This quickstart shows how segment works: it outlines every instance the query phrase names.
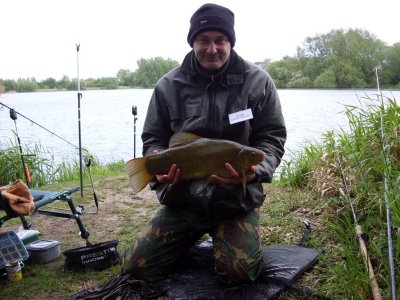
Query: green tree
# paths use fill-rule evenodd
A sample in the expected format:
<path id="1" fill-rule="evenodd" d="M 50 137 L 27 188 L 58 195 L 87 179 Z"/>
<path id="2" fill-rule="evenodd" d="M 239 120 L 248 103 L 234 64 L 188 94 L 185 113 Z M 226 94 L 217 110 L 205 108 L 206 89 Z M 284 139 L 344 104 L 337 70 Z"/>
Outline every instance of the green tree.
<path id="1" fill-rule="evenodd" d="M 76 78 L 74 78 L 74 79 L 65 84 L 65 89 L 70 91 L 77 90 L 78 90 L 78 82 Z M 86 82 L 84 80 L 80 80 L 80 90 L 85 90 L 86 88 Z"/>
<path id="2" fill-rule="evenodd" d="M 43 88 L 47 88 L 52 89 L 56 88 L 57 83 L 56 79 L 52 78 L 48 78 L 44 80 L 39 83 L 40 87 Z"/>
<path id="3" fill-rule="evenodd" d="M 299 74 L 300 66 L 299 59 L 292 57 L 285 56 L 282 60 L 270 63 L 267 68 L 268 73 L 271 75 L 274 80 L 277 87 L 280 88 L 284 88 L 289 87 L 288 84 L 292 79 L 295 74 Z"/>
<path id="4" fill-rule="evenodd" d="M 383 60 L 386 47 L 385 43 L 377 38 L 372 34 L 365 30 L 355 29 L 349 29 L 346 34 L 346 54 L 342 58 L 350 61 L 352 66 L 357 69 L 363 74 L 363 78 L 359 78 L 369 86 L 372 87 L 376 85 L 375 74 L 375 69 Z"/>
<path id="5" fill-rule="evenodd" d="M 338 58 L 334 56 L 329 59 L 331 61 L 330 65 L 334 72 L 336 80 L 336 84 L 338 88 L 360 88 L 367 87 L 367 83 L 364 80 L 363 74 L 357 66 L 345 60 L 338 59 Z"/>
<path id="6" fill-rule="evenodd" d="M 38 85 L 35 79 L 36 78 L 29 78 L 27 79 L 18 79 L 17 83 L 17 87 L 16 91 L 19 92 L 34 92 L 38 87 Z"/>
<path id="7" fill-rule="evenodd" d="M 313 87 L 313 84 L 310 78 L 304 75 L 302 71 L 298 71 L 294 73 L 293 73 L 290 80 L 287 84 L 287 87 L 290 88 L 309 88 Z"/>
<path id="8" fill-rule="evenodd" d="M 61 80 L 60 79 L 57 83 L 57 88 L 60 89 L 67 89 L 68 84 L 69 86 L 70 81 L 69 77 L 65 75 L 64 75 Z"/>
<path id="9" fill-rule="evenodd" d="M 304 76 L 310 78 L 311 81 L 313 81 L 321 74 L 321 70 L 327 69 L 326 68 L 326 59 L 321 60 L 317 58 L 313 57 L 306 57 L 299 55 L 298 54 L 299 66 L 299 67 L 302 72 Z"/>
<path id="10" fill-rule="evenodd" d="M 133 82 L 133 74 L 130 70 L 126 69 L 120 69 L 118 72 L 116 78 L 117 76 L 118 84 L 121 86 L 131 86 Z"/>
<path id="11" fill-rule="evenodd" d="M 306 37 L 302 47 L 298 47 L 297 49 L 297 53 L 298 57 L 302 57 L 315 58 L 317 62 L 318 61 L 322 61 L 329 57 L 332 53 L 330 48 L 327 44 L 327 37 L 328 36 L 319 34 L 314 37 Z"/>
<path id="12" fill-rule="evenodd" d="M 7 79 L 5 80 L 0 80 L 1 83 L 4 87 L 5 88 L 5 92 L 14 91 L 16 91 L 18 86 L 17 82 L 15 80 Z"/>
<path id="13" fill-rule="evenodd" d="M 177 61 L 169 59 L 166 60 L 160 57 L 145 59 L 143 58 L 137 61 L 138 69 L 134 72 L 133 81 L 133 85 L 136 86 L 146 88 L 150 88 L 154 87 L 157 81 L 164 75 L 171 70 L 180 65 Z"/>
<path id="14" fill-rule="evenodd" d="M 117 78 L 111 77 L 104 77 L 99 79 L 99 87 L 102 89 L 118 89 L 119 85 Z"/>
<path id="15" fill-rule="evenodd" d="M 326 84 L 327 74 L 332 75 L 332 70 L 335 74 L 337 87 L 356 87 L 375 86 L 374 73 L 376 66 L 380 64 L 384 57 L 385 50 L 387 46 L 381 41 L 367 31 L 358 29 L 348 29 L 331 30 L 329 33 L 306 38 L 302 48 L 298 48 L 298 56 L 301 62 L 302 70 L 305 66 L 304 74 L 319 85 Z M 327 69 L 331 70 L 321 77 L 315 82 L 316 78 L 323 74 Z M 328 86 L 332 85 L 330 79 Z"/>
<path id="16" fill-rule="evenodd" d="M 86 88 L 88 89 L 93 88 L 97 88 L 98 86 L 98 81 L 100 80 L 92 78 L 87 78 L 89 79 L 85 79 L 81 81 L 84 82 Z"/>
<path id="17" fill-rule="evenodd" d="M 382 64 L 382 70 L 380 80 L 383 85 L 388 85 L 392 86 L 396 85 L 400 85 L 400 41 L 399 43 L 395 43 L 392 47 L 388 47 L 385 52 L 385 59 Z"/>
<path id="18" fill-rule="evenodd" d="M 322 73 L 314 80 L 313 84 L 315 88 L 336 88 L 337 86 L 335 72 L 332 66 L 329 68 L 325 69 L 323 73 Z"/>

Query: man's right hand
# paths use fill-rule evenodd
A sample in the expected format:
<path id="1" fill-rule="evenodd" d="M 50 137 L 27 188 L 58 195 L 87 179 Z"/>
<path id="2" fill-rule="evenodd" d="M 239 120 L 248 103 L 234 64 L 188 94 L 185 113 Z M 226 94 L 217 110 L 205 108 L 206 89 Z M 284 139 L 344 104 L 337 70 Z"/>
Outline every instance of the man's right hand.
<path id="1" fill-rule="evenodd" d="M 177 164 L 173 164 L 170 169 L 168 173 L 169 174 L 157 174 L 156 177 L 157 181 L 161 183 L 178 183 L 180 180 L 181 171 L 177 166 Z M 160 152 L 156 150 L 155 151 L 154 149 L 153 154 L 156 155 Z"/>
<path id="2" fill-rule="evenodd" d="M 178 183 L 180 180 L 181 171 L 177 166 L 176 164 L 173 164 L 170 169 L 168 173 L 169 174 L 160 174 L 156 175 L 158 182 L 163 183 Z"/>

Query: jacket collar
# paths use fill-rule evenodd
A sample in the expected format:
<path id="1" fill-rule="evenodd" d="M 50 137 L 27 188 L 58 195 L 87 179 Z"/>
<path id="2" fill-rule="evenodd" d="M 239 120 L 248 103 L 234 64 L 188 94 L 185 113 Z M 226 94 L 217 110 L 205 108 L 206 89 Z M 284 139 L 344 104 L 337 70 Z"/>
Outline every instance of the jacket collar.
<path id="1" fill-rule="evenodd" d="M 227 65 L 222 68 L 221 72 L 214 75 L 215 78 L 220 78 L 221 82 L 227 85 L 237 85 L 243 83 L 243 73 L 245 72 L 245 68 L 243 59 L 232 49 L 230 57 Z M 202 72 L 197 65 L 197 57 L 196 59 L 193 49 L 185 57 L 181 66 L 181 72 L 187 75 L 192 76 L 199 76 L 204 77 L 211 78 L 211 76 Z"/>

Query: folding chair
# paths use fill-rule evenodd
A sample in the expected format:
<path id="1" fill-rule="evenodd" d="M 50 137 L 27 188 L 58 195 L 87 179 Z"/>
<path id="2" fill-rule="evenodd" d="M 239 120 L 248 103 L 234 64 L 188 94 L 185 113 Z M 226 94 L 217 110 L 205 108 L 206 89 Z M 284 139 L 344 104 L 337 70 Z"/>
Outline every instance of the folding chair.
<path id="1" fill-rule="evenodd" d="M 76 208 L 74 204 L 72 199 L 71 194 L 78 191 L 80 187 L 76 187 L 60 192 L 45 191 L 41 190 L 29 189 L 34 199 L 35 209 L 39 214 L 70 219 L 74 219 L 79 227 L 81 237 L 86 240 L 86 242 L 89 246 L 90 242 L 88 241 L 89 233 L 85 228 L 80 217 L 82 210 L 80 207 Z M 15 213 L 10 207 L 7 200 L 0 194 L 0 209 L 4 210 L 5 214 L 0 219 L 0 227 L 7 221 L 14 218 L 20 218 L 23 225 L 24 229 L 30 229 L 32 224 L 28 222 L 24 216 L 20 216 Z M 41 208 L 57 200 L 68 202 L 70 213 L 63 213 L 52 210 L 46 210 Z"/>

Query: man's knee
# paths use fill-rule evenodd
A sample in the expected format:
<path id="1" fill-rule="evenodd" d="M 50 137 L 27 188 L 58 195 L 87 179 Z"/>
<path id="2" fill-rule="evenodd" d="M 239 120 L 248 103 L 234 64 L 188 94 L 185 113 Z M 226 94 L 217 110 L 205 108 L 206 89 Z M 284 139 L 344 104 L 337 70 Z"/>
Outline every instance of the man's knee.
<path id="1" fill-rule="evenodd" d="M 127 274 L 131 274 L 137 279 L 148 281 L 154 281 L 162 279 L 164 276 L 164 272 L 157 264 L 151 263 L 150 264 L 148 260 L 149 258 L 141 254 L 140 247 L 138 250 L 137 244 L 133 245 L 126 250 L 122 256 L 120 263 L 121 271 Z"/>
<path id="2" fill-rule="evenodd" d="M 264 265 L 262 255 L 258 257 L 252 258 L 234 258 L 226 256 L 222 256 L 215 260 L 215 271 L 219 278 L 224 282 L 228 284 L 238 284 L 248 282 L 254 282 L 262 272 Z"/>

